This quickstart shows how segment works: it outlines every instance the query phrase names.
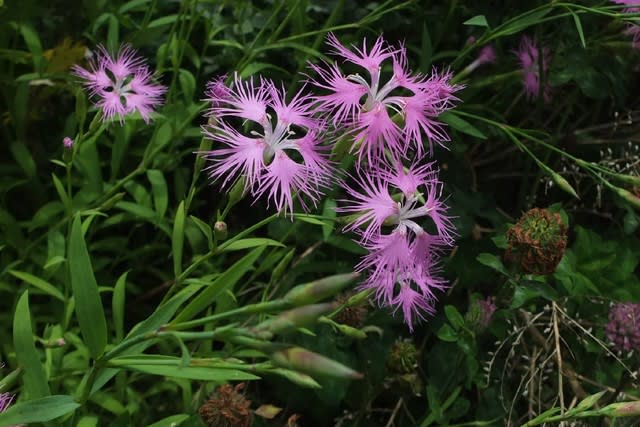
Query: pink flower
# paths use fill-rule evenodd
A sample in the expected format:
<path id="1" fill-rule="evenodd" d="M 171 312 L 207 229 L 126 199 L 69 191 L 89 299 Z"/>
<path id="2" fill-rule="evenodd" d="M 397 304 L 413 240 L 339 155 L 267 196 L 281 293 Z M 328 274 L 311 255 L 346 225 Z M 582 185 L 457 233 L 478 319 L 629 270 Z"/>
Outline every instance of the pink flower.
<path id="1" fill-rule="evenodd" d="M 222 181 L 222 186 L 226 187 L 241 176 L 245 178 L 246 188 L 255 198 L 266 196 L 280 212 L 293 212 L 294 196 L 302 203 L 303 208 L 307 208 L 302 196 L 307 196 L 314 205 L 321 195 L 323 187 L 327 186 L 332 179 L 333 169 L 327 158 L 327 147 L 321 146 L 322 124 L 312 116 L 313 112 L 310 97 L 299 92 L 287 103 L 284 89 L 277 89 L 272 82 L 264 79 L 256 83 L 253 79 L 243 80 L 236 75 L 232 88 L 212 90 L 208 93 L 211 104 L 210 114 L 220 119 L 213 125 L 202 129 L 204 135 L 223 146 L 203 154 L 212 162 L 208 169 L 211 178 Z M 239 131 L 233 124 L 235 117 L 247 123 L 239 128 L 249 131 Z"/>
<path id="2" fill-rule="evenodd" d="M 633 37 L 632 42 L 632 46 L 637 49 L 640 49 L 640 26 L 636 23 L 628 22 L 626 33 Z M 640 0 L 611 0 L 615 3 L 620 4 L 627 6 L 627 7 L 623 9 L 623 13 L 636 13 L 640 12 Z"/>
<path id="3" fill-rule="evenodd" d="M 534 41 L 527 36 L 523 36 L 521 40 L 519 48 L 515 53 L 518 57 L 523 73 L 523 83 L 526 96 L 530 99 L 536 98 L 539 94 L 541 81 L 547 79 L 548 70 L 550 59 L 550 50 L 546 47 L 542 47 L 542 57 L 540 60 L 540 50 Z M 544 101 L 548 104 L 551 100 L 551 86 L 546 81 L 542 90 Z M 542 77 L 540 74 L 540 68 L 542 68 Z"/>
<path id="4" fill-rule="evenodd" d="M 63 145 L 65 149 L 71 149 L 73 146 L 74 142 L 72 138 L 68 137 L 64 137 L 63 140 Z"/>
<path id="5" fill-rule="evenodd" d="M 393 167 L 384 167 L 377 170 L 371 169 L 359 172 L 358 179 L 359 191 L 349 187 L 344 187 L 351 199 L 342 201 L 346 204 L 336 210 L 340 212 L 357 213 L 361 215 L 345 228 L 346 231 L 358 231 L 361 237 L 362 242 L 367 242 L 373 237 L 379 234 L 383 225 L 393 225 L 403 229 L 419 231 L 423 228 L 413 220 L 425 216 L 429 217 L 439 236 L 447 243 L 453 243 L 453 225 L 450 219 L 446 214 L 447 207 L 440 199 L 443 184 L 437 179 L 437 172 L 433 167 L 432 163 L 420 166 L 414 164 L 405 171 L 401 164 L 397 164 Z M 365 230 L 359 229 L 366 225 Z"/>
<path id="6" fill-rule="evenodd" d="M 453 244 L 454 230 L 451 220 L 446 215 L 446 207 L 440 199 L 441 185 L 431 164 L 421 166 L 413 165 L 406 170 L 398 163 L 394 168 L 388 167 L 378 170 L 360 171 L 358 182 L 361 192 L 348 187 L 347 192 L 352 200 L 342 201 L 347 204 L 339 208 L 341 212 L 360 214 L 345 230 L 357 232 L 360 237 L 360 244 L 369 252 L 356 267 L 357 271 L 369 273 L 362 287 L 375 289 L 376 298 L 381 306 L 391 306 L 402 310 L 407 324 L 412 331 L 414 319 L 424 319 L 424 314 L 432 313 L 435 300 L 434 290 L 445 288 L 445 283 L 439 276 L 438 260 L 443 249 Z M 425 218 L 430 219 L 433 235 L 423 228 Z"/>
<path id="7" fill-rule="evenodd" d="M 360 47 L 348 48 L 342 45 L 333 34 L 329 34 L 328 43 L 333 49 L 332 53 L 365 70 L 367 75 L 353 74 L 345 75 L 337 64 L 310 65 L 317 75 L 310 83 L 328 93 L 315 97 L 323 111 L 332 115 L 332 124 L 337 128 L 344 127 L 353 134 L 356 144 L 352 147 L 358 150 L 359 160 L 366 158 L 369 164 L 375 164 L 383 158 L 387 148 L 395 158 L 406 156 L 408 148 L 413 145 L 420 157 L 424 150 L 422 131 L 427 136 L 430 152 L 434 143 L 442 144 L 449 139 L 437 119 L 438 115 L 452 107 L 457 98 L 453 94 L 462 87 L 450 84 L 451 73 L 438 74 L 435 70 L 430 77 L 408 70 L 405 47 L 401 45 L 397 48 L 391 48 L 380 36 L 368 49 L 366 39 Z M 387 82 L 381 82 L 381 70 L 384 63 L 392 64 L 393 74 Z"/>
<path id="8" fill-rule="evenodd" d="M 145 122 L 149 123 L 151 111 L 162 102 L 162 96 L 167 89 L 163 86 L 152 82 L 152 74 L 142 58 L 138 57 L 135 50 L 127 45 L 123 45 L 114 59 L 103 46 L 99 46 L 95 58 L 90 64 L 90 71 L 77 65 L 73 67 L 73 73 L 84 80 L 83 85 L 88 89 L 91 96 L 97 99 L 95 103 L 96 107 L 102 110 L 102 119 L 107 121 L 117 117 L 122 124 L 126 115 L 137 112 L 141 115 Z"/>
<path id="9" fill-rule="evenodd" d="M 15 396 L 9 393 L 0 393 L 0 413 L 5 411 L 12 403 L 15 397 Z"/>

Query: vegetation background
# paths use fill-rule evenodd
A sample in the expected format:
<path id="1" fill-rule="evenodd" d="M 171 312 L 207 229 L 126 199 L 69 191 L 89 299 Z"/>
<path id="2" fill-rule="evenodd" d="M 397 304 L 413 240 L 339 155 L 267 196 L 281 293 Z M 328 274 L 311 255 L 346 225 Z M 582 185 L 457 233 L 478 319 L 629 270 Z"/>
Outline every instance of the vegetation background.
<path id="1" fill-rule="evenodd" d="M 612 302 L 640 302 L 638 217 L 640 182 L 638 171 L 640 50 L 634 48 L 632 31 L 640 15 L 608 1 L 356 1 L 334 0 L 230 1 L 200 0 L 0 1 L 0 326 L 0 391 L 17 397 L 0 416 L 0 424 L 59 425 L 201 426 L 199 410 L 208 398 L 230 394 L 236 415 L 218 414 L 220 425 L 290 426 L 535 425 L 552 416 L 588 425 L 636 425 L 638 417 L 616 418 L 623 412 L 613 402 L 638 402 L 638 352 L 618 351 L 604 333 Z M 233 331 L 235 326 L 257 325 L 289 306 L 285 296 L 293 286 L 352 271 L 363 252 L 344 232 L 334 209 L 340 191 L 328 195 L 316 212 L 291 219 L 272 216 L 264 202 L 243 198 L 234 205 L 217 185 L 210 185 L 195 152 L 208 148 L 202 137 L 205 83 L 219 75 L 267 76 L 291 89 L 301 87 L 307 63 L 329 58 L 324 40 L 329 31 L 348 45 L 383 34 L 388 43 L 405 43 L 413 70 L 450 69 L 462 89 L 458 107 L 439 118 L 448 125 L 452 143 L 435 154 L 459 236 L 443 265 L 450 289 L 438 295 L 438 312 L 410 333 L 400 319 L 367 303 L 366 295 L 338 297 L 341 309 L 357 319 L 356 326 L 341 326 L 336 313 L 286 335 L 280 330 L 260 343 L 243 341 Z M 100 126 L 76 146 L 71 160 L 62 139 L 86 131 L 94 111 L 70 70 L 100 43 L 114 51 L 128 42 L 149 60 L 167 90 L 165 102 L 149 127 L 139 117 Z M 559 265 L 549 274 L 528 274 L 504 258 L 508 232 L 525 210 L 549 207 L 568 228 L 568 243 Z M 515 53 L 525 35 L 551 51 L 551 62 L 543 80 L 553 88 L 551 101 L 523 96 L 522 72 Z M 324 356 L 325 372 L 273 361 L 284 342 Z M 478 324 L 478 301 L 491 297 L 497 309 L 488 323 Z M 495 50 L 496 61 L 463 72 L 489 44 Z M 229 241 L 212 227 L 225 209 Z M 162 325 L 197 321 L 189 331 L 166 332 Z M 222 383 L 246 385 L 221 391 Z M 360 298 L 361 308 L 347 307 Z M 350 368 L 365 376 L 356 380 Z"/>

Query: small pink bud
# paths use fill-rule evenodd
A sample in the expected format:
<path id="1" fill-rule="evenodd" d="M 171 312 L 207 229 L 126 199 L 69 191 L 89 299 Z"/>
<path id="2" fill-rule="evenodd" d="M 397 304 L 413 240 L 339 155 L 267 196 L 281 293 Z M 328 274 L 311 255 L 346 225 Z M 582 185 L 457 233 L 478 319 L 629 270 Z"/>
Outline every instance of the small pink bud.
<path id="1" fill-rule="evenodd" d="M 63 142 L 64 148 L 66 149 L 70 149 L 73 147 L 74 141 L 69 137 L 64 137 Z"/>

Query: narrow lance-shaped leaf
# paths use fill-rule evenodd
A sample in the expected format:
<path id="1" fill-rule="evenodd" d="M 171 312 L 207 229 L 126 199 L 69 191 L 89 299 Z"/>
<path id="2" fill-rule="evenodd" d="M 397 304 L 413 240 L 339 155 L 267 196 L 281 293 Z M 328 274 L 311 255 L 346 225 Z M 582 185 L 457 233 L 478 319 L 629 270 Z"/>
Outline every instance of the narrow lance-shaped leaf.
<path id="1" fill-rule="evenodd" d="M 63 395 L 54 395 L 33 400 L 18 403 L 10 407 L 0 415 L 0 426 L 6 426 L 33 423 L 40 423 L 50 421 L 73 411 L 80 406 L 71 396 Z"/>
<path id="2" fill-rule="evenodd" d="M 184 237 L 184 228 L 185 218 L 184 201 L 182 201 L 179 206 L 176 212 L 172 235 L 172 247 L 174 271 L 176 277 L 182 273 L 182 260 Z"/>
<path id="3" fill-rule="evenodd" d="M 107 326 L 101 299 L 82 231 L 82 224 L 81 219 L 78 214 L 74 219 L 71 231 L 68 256 L 72 291 L 75 298 L 75 309 L 82 335 L 92 357 L 96 358 L 102 355 L 107 342 Z"/>
<path id="4" fill-rule="evenodd" d="M 15 351 L 17 359 L 24 370 L 23 378 L 24 384 L 24 390 L 28 398 L 33 399 L 48 396 L 50 392 L 45 371 L 40 359 L 40 356 L 35 346 L 31 322 L 30 309 L 29 311 L 28 291 L 25 291 L 20 297 L 16 306 L 13 323 L 13 338 Z"/>

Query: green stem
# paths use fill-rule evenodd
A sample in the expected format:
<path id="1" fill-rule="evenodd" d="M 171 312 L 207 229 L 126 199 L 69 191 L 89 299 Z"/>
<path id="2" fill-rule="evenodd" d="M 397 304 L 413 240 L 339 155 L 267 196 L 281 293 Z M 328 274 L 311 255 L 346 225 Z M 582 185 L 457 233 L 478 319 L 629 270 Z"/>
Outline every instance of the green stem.
<path id="1" fill-rule="evenodd" d="M 249 314 L 257 314 L 278 311 L 290 307 L 291 305 L 288 301 L 282 300 L 275 300 L 273 301 L 269 301 L 251 304 L 234 309 L 193 320 L 190 321 L 167 325 L 164 329 L 168 331 L 175 331 L 192 328 L 238 315 Z"/>

